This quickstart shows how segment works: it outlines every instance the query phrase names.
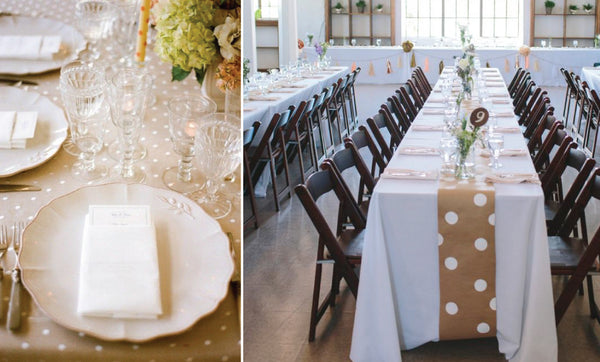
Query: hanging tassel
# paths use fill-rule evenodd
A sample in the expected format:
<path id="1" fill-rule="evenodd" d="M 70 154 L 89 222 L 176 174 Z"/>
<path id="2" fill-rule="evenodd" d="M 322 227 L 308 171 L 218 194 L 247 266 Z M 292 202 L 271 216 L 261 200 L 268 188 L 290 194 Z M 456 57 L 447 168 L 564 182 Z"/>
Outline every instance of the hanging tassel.
<path id="1" fill-rule="evenodd" d="M 534 70 L 535 72 L 539 72 L 540 70 L 539 65 L 539 61 L 536 59 L 534 62 Z"/>
<path id="2" fill-rule="evenodd" d="M 515 58 L 515 69 L 518 69 L 520 67 L 519 60 L 519 55 L 516 55 Z"/>
<path id="3" fill-rule="evenodd" d="M 414 52 L 413 51 L 411 58 L 410 66 L 411 68 L 415 68 L 416 66 L 416 61 Z"/>
<path id="4" fill-rule="evenodd" d="M 529 55 L 525 57 L 525 69 L 529 69 Z"/>
<path id="5" fill-rule="evenodd" d="M 402 56 L 399 56 L 398 59 L 397 66 L 399 69 L 402 68 Z"/>
<path id="6" fill-rule="evenodd" d="M 424 67 L 423 71 L 425 72 L 429 72 L 429 61 L 428 57 L 425 57 L 424 63 Z"/>
<path id="7" fill-rule="evenodd" d="M 351 68 L 351 70 L 352 72 L 356 70 L 357 68 L 356 62 L 353 62 Z"/>
<path id="8" fill-rule="evenodd" d="M 490 64 L 488 60 L 486 63 L 486 68 L 490 68 Z"/>
<path id="9" fill-rule="evenodd" d="M 439 66 L 439 74 L 441 74 L 442 73 L 445 66 L 443 61 L 444 60 L 440 61 Z"/>
<path id="10" fill-rule="evenodd" d="M 371 76 L 375 76 L 375 72 L 373 63 L 371 61 L 369 64 L 369 68 L 368 75 Z"/>
<path id="11" fill-rule="evenodd" d="M 510 71 L 510 66 L 508 58 L 506 58 L 505 61 L 505 68 L 504 66 L 505 73 L 509 73 Z"/>
<path id="12" fill-rule="evenodd" d="M 387 70 L 387 74 L 389 74 L 393 73 L 392 65 L 390 60 L 388 58 L 386 62 Z"/>

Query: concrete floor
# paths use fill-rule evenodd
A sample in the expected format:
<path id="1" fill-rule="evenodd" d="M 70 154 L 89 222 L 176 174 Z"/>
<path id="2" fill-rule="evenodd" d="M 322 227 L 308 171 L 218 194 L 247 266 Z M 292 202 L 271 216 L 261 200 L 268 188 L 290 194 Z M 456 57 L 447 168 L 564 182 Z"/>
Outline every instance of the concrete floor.
<path id="1" fill-rule="evenodd" d="M 308 344 L 308 333 L 316 251 L 316 232 L 296 196 L 284 201 L 280 212 L 275 212 L 271 193 L 266 198 L 258 199 L 261 224 L 258 230 L 246 228 L 244 238 L 244 361 L 344 361 L 349 360 L 355 305 L 355 299 L 343 284 L 336 308 L 327 312 L 318 325 L 316 340 Z M 558 327 L 559 361 L 589 361 L 600 360 L 600 325 L 589 318 L 589 310 L 586 297 L 577 296 Z M 505 359 L 498 351 L 496 339 L 471 340 L 430 343 L 409 351 L 402 351 L 402 361 L 500 361 Z M 381 102 L 394 92 L 394 86 L 381 86 L 363 85 L 357 87 L 359 116 L 362 121 L 376 112 Z M 548 88 L 550 97 L 561 115 L 564 88 Z M 600 208 L 595 204 L 588 209 L 589 228 L 594 231 L 600 221 Z M 335 215 L 337 207 L 333 197 L 319 202 L 326 215 Z M 294 174 L 292 184 L 300 183 L 296 161 L 290 166 Z M 323 278 L 324 292 L 329 285 L 330 270 L 326 266 Z M 555 290 L 561 291 L 562 278 L 554 278 Z M 595 280 L 596 296 L 600 301 L 600 280 Z"/>

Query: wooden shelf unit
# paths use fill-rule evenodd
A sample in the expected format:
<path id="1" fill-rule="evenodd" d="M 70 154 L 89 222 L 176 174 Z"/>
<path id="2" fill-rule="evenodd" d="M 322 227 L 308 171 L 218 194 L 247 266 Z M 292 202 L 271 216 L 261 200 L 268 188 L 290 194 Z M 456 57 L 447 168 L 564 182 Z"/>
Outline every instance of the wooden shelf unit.
<path id="1" fill-rule="evenodd" d="M 595 6 L 590 13 L 585 13 L 581 6 L 591 1 L 565 0 L 555 0 L 556 5 L 551 15 L 541 11 L 545 10 L 544 4 L 544 0 L 530 0 L 531 5 L 530 20 L 530 46 L 537 46 L 540 41 L 536 42 L 536 40 L 552 39 L 552 41 L 557 41 L 552 46 L 572 46 L 566 41 L 578 40 L 582 40 L 587 43 L 578 46 L 593 46 L 593 40 L 596 34 L 600 34 L 600 13 L 597 8 L 600 4 L 600 0 L 596 0 L 591 3 Z M 587 21 L 591 24 L 584 24 L 585 28 L 583 33 L 575 34 L 571 33 L 576 30 L 573 23 L 570 19 L 578 19 L 577 22 L 582 22 L 593 17 L 593 22 Z M 552 34 L 544 33 L 540 28 L 543 22 L 547 27 L 549 22 L 546 20 L 549 20 L 553 29 L 562 29 Z M 572 4 L 578 5 L 579 9 L 576 14 L 571 14 L 567 7 Z"/>
<path id="2" fill-rule="evenodd" d="M 396 45 L 395 40 L 395 4 L 396 0 L 365 0 L 367 4 L 365 11 L 361 13 L 355 5 L 358 0 L 325 0 L 325 24 L 326 42 L 333 38 L 335 45 L 349 45 L 352 39 L 357 39 L 357 45 L 376 45 L 377 39 L 382 39 L 382 45 Z M 333 8 L 339 1 L 344 7 L 341 13 L 336 13 Z M 381 4 L 384 6 L 381 12 L 376 11 L 377 4 Z M 389 22 L 389 26 L 385 25 L 385 21 Z"/>

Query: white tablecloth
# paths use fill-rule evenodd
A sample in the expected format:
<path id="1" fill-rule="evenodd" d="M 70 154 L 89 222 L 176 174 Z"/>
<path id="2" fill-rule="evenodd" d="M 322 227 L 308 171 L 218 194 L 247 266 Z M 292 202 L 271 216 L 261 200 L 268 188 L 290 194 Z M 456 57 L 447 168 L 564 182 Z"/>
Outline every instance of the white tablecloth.
<path id="1" fill-rule="evenodd" d="M 590 88 L 595 90 L 600 93 L 600 68 L 592 67 L 583 67 L 581 71 L 581 79 L 587 83 Z"/>
<path id="2" fill-rule="evenodd" d="M 401 46 L 384 46 L 380 47 L 370 46 L 332 46 L 327 51 L 327 55 L 332 58 L 333 64 L 350 66 L 354 63 L 362 69 L 361 77 L 357 80 L 357 84 L 397 84 L 405 82 L 410 76 L 413 68 L 410 67 L 411 53 L 404 53 Z M 532 48 L 529 60 L 529 70 L 534 81 L 540 86 L 564 86 L 564 80 L 560 72 L 561 66 L 579 75 L 583 66 L 592 66 L 594 62 L 600 61 L 600 49 L 588 48 L 537 48 Z M 439 64 L 442 60 L 446 66 L 454 64 L 454 56 L 462 56 L 462 50 L 458 48 L 438 47 L 414 47 L 416 65 L 423 67 L 427 77 L 432 84 L 438 81 Z M 482 66 L 489 62 L 491 67 L 499 68 L 505 80 L 510 81 L 514 75 L 516 59 L 523 68 L 526 64 L 525 57 L 519 55 L 518 48 L 478 48 L 477 53 L 480 58 Z M 303 55 L 309 59 L 315 59 L 316 55 L 313 47 L 303 48 Z M 387 61 L 392 67 L 392 72 L 388 74 Z M 368 72 L 372 64 L 372 73 Z M 505 68 L 508 61 L 508 72 Z"/>
<path id="3" fill-rule="evenodd" d="M 309 78 L 298 81 L 296 85 L 303 86 L 303 88 L 286 89 L 286 91 L 293 91 L 293 93 L 269 93 L 266 97 L 279 98 L 274 101 L 252 101 L 244 100 L 243 109 L 243 117 L 244 129 L 250 128 L 254 122 L 260 121 L 261 125 L 254 140 L 254 144 L 258 143 L 262 137 L 273 115 L 280 112 L 287 110 L 290 105 L 296 106 L 302 101 L 306 101 L 315 94 L 320 93 L 323 88 L 330 86 L 340 78 L 349 73 L 349 67 L 331 67 L 332 71 L 326 71 L 315 75 L 321 78 Z M 265 197 L 270 180 L 268 168 L 265 168 L 255 188 L 255 195 L 258 197 Z"/>
<path id="4" fill-rule="evenodd" d="M 438 266 L 437 181 L 380 179 L 371 199 L 366 231 L 352 342 L 351 357 L 353 361 L 401 361 L 401 349 L 411 349 L 428 342 L 439 340 L 439 270 Z M 542 191 L 539 185 L 525 184 L 496 184 L 495 189 L 496 290 L 497 304 L 497 335 L 500 352 L 513 361 L 553 361 L 557 359 L 557 340 L 554 319 L 553 301 Z M 440 169 L 441 159 L 437 156 L 411 156 L 395 154 L 388 167 L 428 171 Z M 401 145 L 438 147 L 441 132 L 419 132 L 410 130 Z M 530 157 L 500 158 L 504 165 L 500 172 L 535 173 Z M 518 133 L 506 133 L 505 138 L 505 149 L 527 149 L 523 137 Z M 414 124 L 443 124 L 441 116 L 424 116 L 421 112 Z M 499 126 L 516 126 L 516 120 L 512 118 L 499 118 Z M 480 167 L 477 173 L 491 170 Z"/>

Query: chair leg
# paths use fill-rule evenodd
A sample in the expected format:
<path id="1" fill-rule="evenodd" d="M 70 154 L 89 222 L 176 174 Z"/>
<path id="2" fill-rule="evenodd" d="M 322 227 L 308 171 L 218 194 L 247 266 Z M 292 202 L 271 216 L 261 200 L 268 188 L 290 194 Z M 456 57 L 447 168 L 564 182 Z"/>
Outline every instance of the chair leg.
<path id="1" fill-rule="evenodd" d="M 309 332 L 309 342 L 314 341 L 316 332 L 316 326 L 318 322 L 318 315 L 319 299 L 321 283 L 322 268 L 322 264 L 318 263 L 316 265 L 314 285 L 313 292 L 313 296 L 311 308 L 311 316 Z"/>
<path id="2" fill-rule="evenodd" d="M 591 276 L 587 275 L 586 279 L 587 283 L 588 294 L 588 298 L 590 310 L 590 317 L 594 319 L 596 319 L 599 317 L 597 313 L 597 309 L 595 299 L 593 287 L 593 281 Z"/>
<path id="3" fill-rule="evenodd" d="M 274 157 L 270 156 L 269 164 L 270 168 L 272 184 L 273 194 L 276 211 L 280 211 L 280 206 L 279 202 L 278 195 L 276 180 L 275 162 Z M 271 155 L 271 150 L 269 146 L 269 152 Z"/>
<path id="4" fill-rule="evenodd" d="M 254 227 L 258 230 L 259 224 L 258 215 L 256 205 L 256 201 L 254 193 L 254 189 L 252 183 L 250 175 L 250 170 L 248 158 L 244 152 L 244 171 L 243 169 L 244 174 L 244 178 L 247 185 L 247 191 L 249 195 L 252 214 L 252 216 L 243 221 L 245 227 L 249 222 L 254 221 Z"/>

